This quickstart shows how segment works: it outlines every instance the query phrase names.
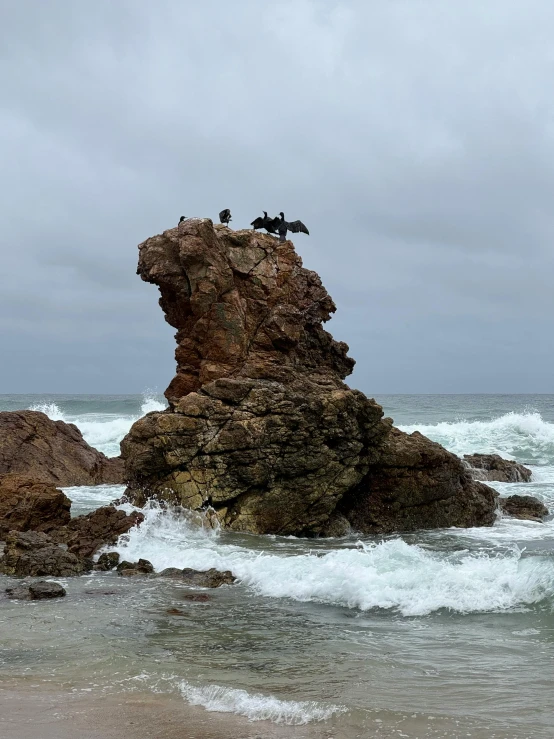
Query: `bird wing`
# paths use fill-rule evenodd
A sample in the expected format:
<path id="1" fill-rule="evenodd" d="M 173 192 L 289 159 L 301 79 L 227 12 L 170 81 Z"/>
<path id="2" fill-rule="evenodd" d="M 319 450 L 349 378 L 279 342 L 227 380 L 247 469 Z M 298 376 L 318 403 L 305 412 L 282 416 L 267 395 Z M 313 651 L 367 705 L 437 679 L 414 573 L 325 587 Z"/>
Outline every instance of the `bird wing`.
<path id="1" fill-rule="evenodd" d="M 219 214 L 220 221 L 221 220 L 223 220 L 229 217 L 230 215 L 230 210 L 228 209 L 223 209 Z"/>
<path id="2" fill-rule="evenodd" d="M 265 223 L 265 221 L 264 217 L 258 217 L 250 224 L 254 229 L 258 229 L 263 227 Z"/>
<path id="3" fill-rule="evenodd" d="M 272 218 L 274 219 L 268 218 L 266 221 L 264 225 L 265 229 L 269 232 L 273 232 L 274 233 L 276 231 L 281 220 L 279 217 Z"/>
<path id="4" fill-rule="evenodd" d="M 309 232 L 307 228 L 300 220 L 296 220 L 287 224 L 288 230 L 294 233 L 302 232 L 309 235 Z"/>

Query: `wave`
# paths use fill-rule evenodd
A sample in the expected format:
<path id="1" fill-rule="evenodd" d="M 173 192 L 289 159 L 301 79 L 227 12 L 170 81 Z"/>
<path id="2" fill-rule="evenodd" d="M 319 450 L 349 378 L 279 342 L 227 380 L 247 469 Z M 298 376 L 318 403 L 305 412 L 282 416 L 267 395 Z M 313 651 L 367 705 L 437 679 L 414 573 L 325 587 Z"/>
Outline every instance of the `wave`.
<path id="1" fill-rule="evenodd" d="M 398 538 L 377 543 L 358 542 L 347 548 L 310 551 L 306 541 L 287 542 L 288 554 L 277 552 L 279 542 L 267 540 L 264 552 L 226 541 L 241 541 L 240 537 L 202 529 L 181 513 L 160 510 L 153 506 L 145 508 L 145 522 L 118 542 L 117 548 L 122 558 L 132 561 L 142 557 L 151 561 L 157 571 L 169 567 L 230 570 L 246 586 L 259 595 L 308 602 L 316 602 L 365 611 L 378 608 L 397 611 L 404 616 L 422 616 L 444 609 L 459 613 L 471 613 L 500 611 L 529 606 L 554 597 L 554 561 L 547 557 L 522 557 L 522 552 L 515 546 L 507 552 L 434 552 Z"/>
<path id="2" fill-rule="evenodd" d="M 110 457 L 120 455 L 120 449 L 119 444 L 128 432 L 134 422 L 146 414 L 153 411 L 163 411 L 167 406 L 153 394 L 145 393 L 140 408 L 140 415 L 121 415 L 110 413 L 96 413 L 72 414 L 65 412 L 55 402 L 43 403 L 38 403 L 30 406 L 30 410 L 43 412 L 53 420 L 59 420 L 77 425 L 85 440 L 92 446 Z"/>
<path id="3" fill-rule="evenodd" d="M 554 424 L 545 421 L 538 412 L 519 413 L 511 412 L 489 421 L 474 421 L 460 420 L 429 425 L 416 424 L 400 426 L 401 430 L 410 433 L 417 431 L 440 443 L 448 449 L 458 455 L 477 453 L 496 453 L 504 457 L 530 464 L 554 464 Z"/>
<path id="4" fill-rule="evenodd" d="M 269 720 L 275 723 L 289 725 L 304 725 L 308 723 L 329 720 L 333 715 L 346 711 L 345 706 L 327 705 L 311 701 L 287 701 L 261 694 L 251 694 L 244 690 L 225 687 L 217 685 L 195 686 L 184 680 L 180 685 L 180 691 L 184 698 L 192 705 L 200 705 L 209 711 L 234 713 L 246 717 L 251 721 Z"/>

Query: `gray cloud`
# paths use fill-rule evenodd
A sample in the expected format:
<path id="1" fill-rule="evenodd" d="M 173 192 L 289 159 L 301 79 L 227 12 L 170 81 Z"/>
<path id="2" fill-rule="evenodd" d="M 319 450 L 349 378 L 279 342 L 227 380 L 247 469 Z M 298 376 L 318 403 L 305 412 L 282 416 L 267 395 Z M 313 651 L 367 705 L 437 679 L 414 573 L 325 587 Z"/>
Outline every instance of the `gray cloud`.
<path id="1" fill-rule="evenodd" d="M 328 329 L 349 344 L 358 364 L 351 382 L 367 392 L 549 392 L 553 357 L 550 320 L 554 308 L 551 193 L 554 185 L 554 107 L 550 92 L 554 60 L 551 50 L 554 9 L 548 1 L 485 0 L 480 3 L 445 3 L 438 0 L 397 0 L 387 3 L 360 0 L 192 1 L 98 0 L 94 3 L 20 1 L 0 8 L 0 154 L 2 165 L 0 320 L 4 351 L 0 371 L 0 392 L 138 392 L 147 387 L 165 387 L 173 372 L 173 338 L 157 304 L 157 291 L 135 277 L 137 242 L 174 224 L 181 214 L 215 216 L 222 207 L 232 207 L 234 226 L 246 226 L 262 208 L 305 220 L 312 235 L 295 241 L 306 265 L 319 271 L 339 310 Z"/>

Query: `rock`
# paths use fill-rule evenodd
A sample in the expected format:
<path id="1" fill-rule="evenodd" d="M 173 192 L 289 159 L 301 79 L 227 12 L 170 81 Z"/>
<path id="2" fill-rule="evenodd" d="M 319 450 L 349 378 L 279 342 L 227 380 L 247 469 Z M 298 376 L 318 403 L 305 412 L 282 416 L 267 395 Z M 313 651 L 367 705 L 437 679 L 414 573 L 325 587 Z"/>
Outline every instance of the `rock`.
<path id="1" fill-rule="evenodd" d="M 382 533 L 430 528 L 459 527 L 490 525 L 494 524 L 497 493 L 487 486 L 471 479 L 463 462 L 456 456 L 418 432 L 408 435 L 394 428 L 387 440 L 378 463 L 370 466 L 368 472 L 360 484 L 340 503 L 340 508 L 355 530 L 365 533 Z"/>
<path id="2" fill-rule="evenodd" d="M 121 576 L 130 577 L 130 576 L 150 574 L 154 572 L 154 568 L 152 563 L 144 559 L 140 559 L 135 564 L 127 561 L 120 562 L 117 568 L 118 574 Z"/>
<path id="3" fill-rule="evenodd" d="M 62 421 L 53 421 L 41 412 L 26 410 L 0 413 L 0 474 L 11 473 L 25 475 L 35 480 L 59 486 L 94 485 L 101 484 L 120 484 L 124 482 L 124 467 L 121 458 L 110 459 L 87 443 L 76 426 Z"/>
<path id="4" fill-rule="evenodd" d="M 549 510 L 540 500 L 532 496 L 513 495 L 506 498 L 499 498 L 499 505 L 502 512 L 507 515 L 521 520 L 542 521 L 544 517 L 549 515 Z"/>
<path id="5" fill-rule="evenodd" d="M 138 272 L 143 280 L 158 285 L 166 320 L 177 329 L 177 373 L 165 392 L 170 409 L 150 413 L 135 423 L 121 445 L 129 486 L 125 494 L 139 506 L 152 497 L 193 509 L 213 507 L 221 526 L 229 530 L 302 536 L 345 535 L 350 524 L 376 532 L 425 526 L 490 525 L 494 520 L 495 492 L 471 480 L 462 462 L 429 440 L 410 437 L 393 429 L 391 419 L 384 419 L 380 405 L 342 382 L 355 366 L 344 343 L 335 341 L 322 327 L 336 308 L 317 274 L 305 269 L 292 244 L 256 232 L 214 227 L 210 219 L 192 219 L 140 244 Z"/>
<path id="6" fill-rule="evenodd" d="M 494 454 L 474 454 L 470 455 L 464 455 L 464 460 L 469 466 L 471 476 L 475 479 L 485 481 L 514 482 L 529 482 L 532 477 L 532 471 L 523 465 L 514 461 L 504 459 L 498 455 Z"/>
<path id="7" fill-rule="evenodd" d="M 5 591 L 6 594 L 9 599 L 18 600 L 31 600 L 31 593 L 28 584 L 24 583 L 23 584 L 6 588 Z"/>
<path id="8" fill-rule="evenodd" d="M 74 518 L 65 527 L 52 531 L 51 535 L 57 542 L 66 544 L 69 551 L 81 557 L 90 557 L 102 547 L 115 544 L 120 536 L 126 533 L 133 527 L 140 524 L 144 519 L 144 515 L 136 511 L 129 514 L 112 506 L 104 506 L 88 514 Z"/>
<path id="9" fill-rule="evenodd" d="M 198 587 L 215 588 L 225 584 L 233 584 L 236 580 L 231 571 L 220 571 L 214 568 L 205 571 L 201 571 L 189 568 L 181 569 L 171 567 L 165 569 L 159 573 L 158 577 L 165 577 L 179 580 L 185 584 Z"/>
<path id="10" fill-rule="evenodd" d="M 70 519 L 70 510 L 71 502 L 65 494 L 50 483 L 35 480 L 26 476 L 13 474 L 0 475 L 0 538 L 4 537 L 10 531 L 23 531 L 32 530 L 45 532 L 68 523 Z"/>
<path id="11" fill-rule="evenodd" d="M 38 600 L 62 597 L 66 596 L 66 590 L 58 583 L 46 581 L 39 581 L 31 584 L 29 587 L 30 592 L 33 600 Z"/>
<path id="12" fill-rule="evenodd" d="M 94 567 L 95 570 L 104 571 L 109 571 L 113 569 L 118 565 L 120 558 L 119 552 L 110 552 L 101 554 L 97 562 Z"/>
<path id="13" fill-rule="evenodd" d="M 181 579 L 185 584 L 198 587 L 215 588 L 225 584 L 233 584 L 236 580 L 231 571 L 219 571 L 215 568 L 211 568 L 206 571 L 199 571 L 188 568 L 184 568 L 181 573 Z"/>
<path id="14" fill-rule="evenodd" d="M 4 555 L 0 560 L 0 572 L 16 577 L 39 576 L 53 576 L 62 577 L 79 575 L 92 569 L 92 562 L 67 551 L 49 536 L 41 532 L 32 532 L 10 532 L 6 538 Z"/>

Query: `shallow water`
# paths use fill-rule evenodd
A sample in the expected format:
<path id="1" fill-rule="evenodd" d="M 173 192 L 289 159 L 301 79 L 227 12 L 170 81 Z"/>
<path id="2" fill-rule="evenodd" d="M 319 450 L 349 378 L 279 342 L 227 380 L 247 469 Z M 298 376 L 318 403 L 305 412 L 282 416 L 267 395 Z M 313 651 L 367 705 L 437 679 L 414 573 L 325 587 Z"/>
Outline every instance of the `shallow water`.
<path id="1" fill-rule="evenodd" d="M 195 517 L 148 508 L 144 525 L 119 542 L 117 549 L 126 559 L 149 558 L 158 571 L 168 566 L 231 569 L 240 582 L 208 592 L 206 603 L 186 600 L 192 590 L 172 581 L 124 579 L 107 572 L 65 581 L 68 598 L 56 603 L 23 603 L 0 601 L 0 681 L 37 681 L 98 695 L 137 691 L 181 695 L 184 701 L 221 713 L 234 713 L 252 721 L 311 726 L 327 737 L 552 737 L 554 662 L 554 520 L 542 524 L 499 518 L 495 527 L 418 533 L 402 536 L 310 540 L 233 534 L 203 529 Z M 554 399 L 550 395 L 523 400 L 517 396 L 446 396 L 441 406 L 440 396 L 397 396 L 387 402 L 404 427 L 416 427 L 459 453 L 490 450 L 525 461 L 534 460 L 532 484 L 494 484 L 502 494 L 535 494 L 554 509 Z M 122 487 L 67 488 L 76 515 L 120 496 Z M 97 412 L 87 431 L 83 409 L 57 403 L 58 412 L 76 421 L 86 435 L 102 435 L 93 424 L 112 423 Z M 135 398 L 118 431 L 140 413 L 141 398 Z M 115 436 L 104 443 L 111 448 L 118 442 Z"/>

